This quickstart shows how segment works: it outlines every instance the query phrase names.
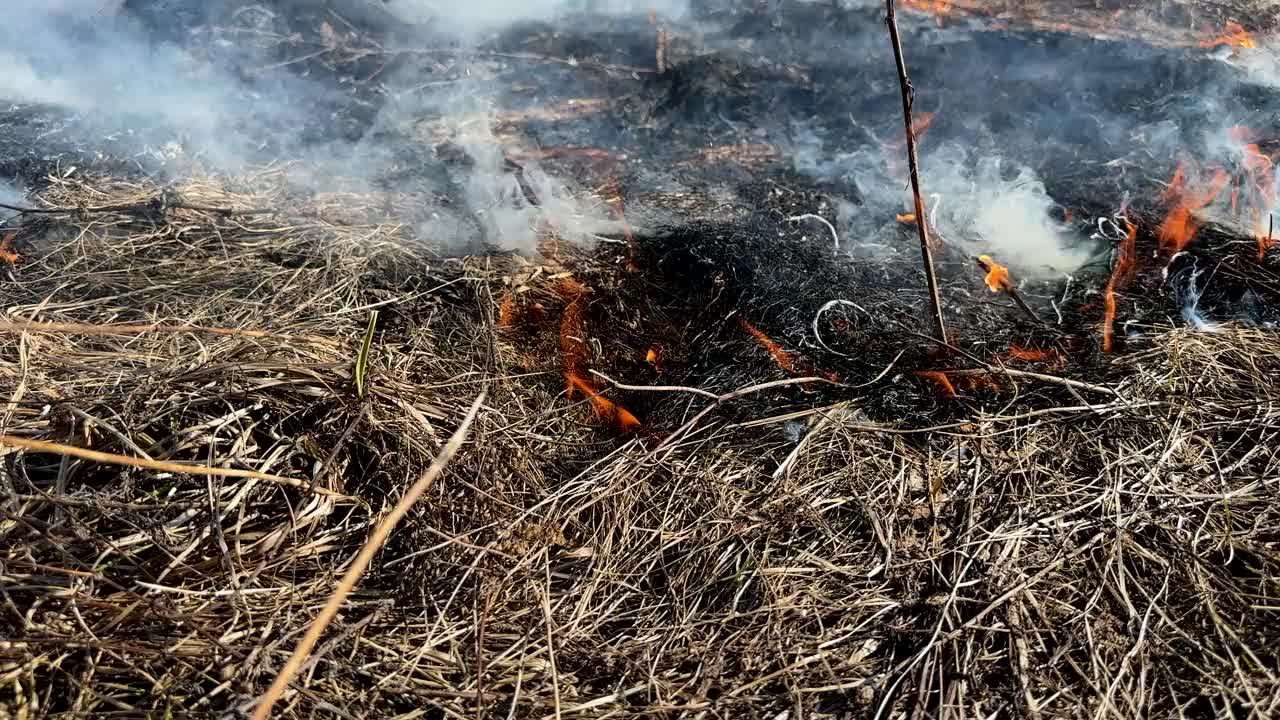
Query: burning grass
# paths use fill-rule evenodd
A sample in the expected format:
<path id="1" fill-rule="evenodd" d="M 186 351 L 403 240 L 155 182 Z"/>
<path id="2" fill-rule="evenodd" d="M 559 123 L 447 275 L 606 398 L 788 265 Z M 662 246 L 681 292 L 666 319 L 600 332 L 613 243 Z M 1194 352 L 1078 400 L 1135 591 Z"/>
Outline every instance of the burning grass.
<path id="1" fill-rule="evenodd" d="M 1109 385 L 1108 395 L 984 367 L 947 373 L 907 352 L 911 336 L 875 322 L 916 312 L 908 292 L 861 283 L 857 312 L 827 312 L 823 329 L 850 331 L 865 355 L 837 365 L 849 385 L 819 392 L 787 374 L 771 346 L 831 368 L 840 357 L 804 344 L 813 312 L 759 295 L 763 282 L 793 282 L 797 296 L 830 279 L 816 258 L 831 258 L 824 240 L 807 255 L 780 240 L 767 268 L 718 264 L 704 295 L 659 273 L 692 272 L 676 249 L 691 238 L 640 238 L 638 268 L 588 254 L 555 265 L 499 258 L 450 259 L 398 227 L 368 221 L 384 198 L 322 197 L 301 208 L 280 194 L 237 195 L 208 180 L 178 188 L 191 205 L 283 208 L 281 214 L 240 217 L 188 210 L 46 218 L 20 227 L 0 347 L 4 434 L 139 458 L 278 475 L 323 488 L 326 495 L 250 477 L 174 473 L 12 448 L 2 457 L 0 703 L 18 714 L 216 714 L 247 706 L 264 691 L 374 525 L 428 464 L 482 387 L 491 389 L 468 444 L 389 541 L 276 710 L 287 717 L 423 712 L 447 717 L 752 716 L 842 717 L 878 711 L 1063 716 L 1262 715 L 1279 701 L 1275 627 L 1280 345 L 1263 329 L 1153 330 L 1098 365 L 1061 364 L 1064 353 L 1046 342 L 1007 351 L 1011 363 L 1041 363 Z M 147 201 L 157 188 L 118 180 L 61 180 L 41 200 L 66 207 Z M 353 373 L 371 310 L 380 311 L 361 398 Z M 930 418 L 885 411 L 909 396 L 954 407 Z M 648 431 L 625 439 L 600 418 L 604 391 L 618 423 Z M 940 398 L 914 371 L 940 373 L 959 399 Z M 594 368 L 617 380 L 649 391 L 610 389 Z M 681 291 L 701 317 L 663 299 Z M 982 325 L 956 323 L 971 342 Z M 780 392 L 786 404 L 751 404 Z M 726 237 L 739 255 L 756 250 Z"/>

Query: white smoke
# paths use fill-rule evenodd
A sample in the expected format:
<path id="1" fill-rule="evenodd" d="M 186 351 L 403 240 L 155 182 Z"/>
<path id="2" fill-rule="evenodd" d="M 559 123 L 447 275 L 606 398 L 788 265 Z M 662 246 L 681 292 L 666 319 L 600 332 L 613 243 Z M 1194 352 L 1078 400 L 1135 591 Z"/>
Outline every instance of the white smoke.
<path id="1" fill-rule="evenodd" d="M 989 254 L 1001 263 L 1017 269 L 1024 275 L 1072 273 L 1090 259 L 1092 249 L 1079 245 L 1079 239 L 1050 215 L 1056 204 L 1047 192 L 1044 183 L 1027 167 L 1008 167 L 997 157 L 983 157 L 972 163 L 961 149 L 952 147 L 930 154 L 922 162 L 922 172 L 928 181 L 928 191 L 939 196 L 938 209 L 931 215 L 935 228 L 945 240 L 959 245 L 972 255 Z"/>
<path id="2" fill-rule="evenodd" d="M 463 207 L 434 207 L 418 225 L 419 235 L 459 246 L 482 242 L 494 246 L 529 253 L 535 250 L 540 237 L 552 232 L 561 240 L 587 245 L 600 235 L 620 233 L 621 224 L 611 218 L 607 207 L 586 188 L 546 173 L 535 159 L 515 158 L 521 169 L 519 175 L 507 163 L 507 151 L 514 150 L 511 138 L 498 137 L 494 131 L 499 111 L 496 81 L 477 69 L 454 83 L 431 86 L 383 108 L 374 129 L 410 124 L 414 126 L 414 139 L 439 152 L 461 152 L 466 160 L 450 162 L 451 181 L 464 202 Z"/>
<path id="3" fill-rule="evenodd" d="M 0 202 L 6 205 L 22 207 L 25 193 L 20 190 L 16 187 L 4 181 L 0 181 Z M 6 209 L 0 208 L 0 223 L 14 216 L 16 212 Z"/>
<path id="4" fill-rule="evenodd" d="M 1095 249 L 1081 243 L 1081 238 L 1052 218 L 1056 204 L 1043 183 L 1029 167 L 1013 165 L 996 156 L 979 156 L 955 144 L 924 151 L 919 164 L 927 218 L 942 240 L 964 250 L 967 254 L 988 254 L 1013 269 L 1018 277 L 1056 275 L 1075 271 L 1090 259 Z M 915 212 L 906 170 L 905 151 L 877 139 L 852 153 L 827 152 L 820 138 L 804 127 L 793 133 L 792 158 L 797 170 L 823 181 L 852 181 L 863 198 L 861 206 L 842 205 L 841 219 L 846 225 L 846 234 L 863 244 L 889 245 L 897 235 L 896 214 Z"/>
<path id="5" fill-rule="evenodd" d="M 688 11 L 688 0 L 522 0 L 516 3 L 509 0 L 472 0 L 468 2 L 456 2 L 452 0 L 387 0 L 386 9 L 407 22 L 422 24 L 432 23 L 465 37 L 496 30 L 521 22 L 541 21 L 548 22 L 586 12 L 604 15 L 629 15 L 642 16 L 652 11 L 667 19 L 682 18 Z"/>
<path id="6" fill-rule="evenodd" d="M 281 73 L 246 79 L 266 56 L 248 43 L 225 48 L 225 57 L 214 63 L 192 50 L 156 40 L 137 22 L 120 11 L 120 0 L 17 0 L 17 7 L 7 6 L 6 21 L 0 28 L 0 99 L 12 104 L 52 105 L 78 113 L 98 136 L 133 133 L 142 145 L 181 147 L 216 170 L 238 170 L 250 161 L 263 143 L 281 141 L 294 145 L 286 129 L 299 127 L 307 118 L 307 102 L 322 97 L 326 91 L 313 83 Z"/>
<path id="7" fill-rule="evenodd" d="M 266 21 L 267 32 L 288 25 L 282 9 L 246 4 L 236 12 L 230 4 L 209 3 L 199 27 L 176 26 L 189 34 L 178 43 L 163 41 L 122 10 L 122 0 L 11 0 L 0 33 L 0 102 L 16 105 L 48 105 L 76 113 L 88 130 L 76 142 L 91 146 L 105 137 L 133 137 L 137 142 L 125 151 L 163 162 L 180 158 L 183 167 L 194 161 L 213 172 L 233 173 L 274 160 L 290 161 L 289 181 L 307 190 L 370 190 L 388 173 L 402 172 L 403 158 L 396 154 L 419 139 L 429 146 L 451 141 L 469 157 L 469 165 L 451 168 L 453 189 L 424 176 L 412 179 L 426 195 L 443 196 L 460 189 L 466 206 L 426 206 L 415 222 L 421 231 L 442 242 L 458 244 L 483 241 L 495 246 L 529 251 L 548 222 L 566 239 L 584 241 L 595 235 L 616 232 L 617 226 L 587 192 L 550 177 L 534 163 L 525 168 L 524 179 L 539 198 L 536 206 L 527 201 L 509 168 L 504 168 L 503 147 L 490 130 L 499 94 L 483 58 L 458 62 L 446 81 L 403 93 L 395 88 L 422 86 L 421 76 L 389 70 L 378 79 L 389 85 L 392 94 L 362 138 L 351 140 L 326 132 L 326 109 L 343 107 L 336 94 L 346 91 L 302 76 L 259 43 L 263 34 L 226 27 L 230 21 Z M 407 32 L 409 37 L 448 39 L 462 58 L 487 34 L 510 27 L 514 22 L 561 19 L 580 9 L 606 14 L 631 13 L 642 19 L 650 7 L 676 15 L 684 10 L 684 0 L 658 2 L 543 0 L 515 3 L 498 0 L 451 3 L 422 0 L 393 0 L 384 7 L 405 21 L 430 24 Z M 304 142 L 298 135 L 307 126 L 326 139 Z M 348 4 L 380 6 L 382 1 L 352 0 Z M 288 52 L 301 56 L 314 49 L 304 45 Z M 313 0 L 313 10 L 327 5 Z"/>

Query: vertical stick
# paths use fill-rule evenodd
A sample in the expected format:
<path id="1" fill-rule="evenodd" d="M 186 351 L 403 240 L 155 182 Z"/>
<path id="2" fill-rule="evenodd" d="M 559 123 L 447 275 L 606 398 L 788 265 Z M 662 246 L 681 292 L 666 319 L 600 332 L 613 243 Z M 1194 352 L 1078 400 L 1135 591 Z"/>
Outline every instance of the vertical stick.
<path id="1" fill-rule="evenodd" d="M 944 345 L 949 342 L 943 314 L 937 277 L 930 243 L 925 211 L 920 187 L 915 133 L 913 127 L 912 111 L 914 98 L 914 89 L 908 77 L 896 19 L 895 0 L 886 0 L 887 15 L 886 19 L 894 52 L 902 96 L 910 177 L 914 199 L 916 220 L 923 262 L 935 324 L 935 339 Z"/>

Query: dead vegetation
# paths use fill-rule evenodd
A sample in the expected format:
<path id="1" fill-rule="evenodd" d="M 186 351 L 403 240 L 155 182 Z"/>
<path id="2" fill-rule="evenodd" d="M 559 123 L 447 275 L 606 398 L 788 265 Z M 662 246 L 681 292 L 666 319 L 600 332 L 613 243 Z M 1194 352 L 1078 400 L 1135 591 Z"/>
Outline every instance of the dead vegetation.
<path id="1" fill-rule="evenodd" d="M 107 213 L 31 220 L 19 232 L 20 265 L 9 267 L 0 348 L 4 435 L 204 469 L 201 475 L 102 463 L 65 454 L 6 447 L 0 485 L 0 706 L 15 717 L 242 715 L 268 687 L 376 524 L 427 467 L 483 388 L 489 391 L 466 445 L 388 541 L 275 708 L 279 717 L 991 717 L 1269 717 L 1280 703 L 1277 660 L 1280 347 L 1268 330 L 1234 327 L 1213 333 L 1166 329 L 1131 339 L 1109 368 L 1115 395 L 1079 394 L 1075 402 L 971 406 L 936 427 L 871 419 L 855 378 L 839 400 L 747 419 L 716 412 L 726 392 L 656 391 L 686 399 L 685 423 L 676 435 L 617 437 L 582 393 L 567 399 L 564 373 L 546 371 L 530 342 L 500 327 L 515 263 L 495 258 L 445 259 L 400 227 L 369 223 L 356 196 L 306 201 L 234 193 L 212 179 L 177 188 L 190 205 L 295 208 L 287 214 L 240 217 L 175 208 L 153 215 Z M 101 178 L 59 180 L 39 199 L 58 208 L 147 201 L 157 188 Z M 371 310 L 380 313 L 362 398 L 352 375 Z M 532 296 L 550 298 L 569 267 L 532 271 L 519 270 Z M 256 478 L 207 473 L 211 467 L 293 478 L 325 493 Z M 609 395 L 604 377 L 584 377 Z"/>

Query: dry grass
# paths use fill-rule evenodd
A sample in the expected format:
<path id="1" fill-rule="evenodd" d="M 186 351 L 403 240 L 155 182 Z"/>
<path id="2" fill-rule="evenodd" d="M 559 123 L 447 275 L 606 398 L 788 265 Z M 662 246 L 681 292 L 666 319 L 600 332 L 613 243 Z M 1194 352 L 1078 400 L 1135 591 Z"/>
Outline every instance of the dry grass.
<path id="1" fill-rule="evenodd" d="M 250 478 L 193 475 L 100 464 L 73 457 L 8 449 L 0 468 L 1 704 L 16 717 L 243 714 L 267 688 L 379 520 L 429 464 L 483 384 L 492 388 L 467 444 L 382 551 L 276 707 L 277 716 L 304 717 L 888 717 L 1269 717 L 1280 703 L 1277 621 L 1280 346 L 1269 332 L 1238 327 L 1214 335 L 1165 330 L 1118 359 L 1118 398 L 1083 397 L 1071 407 L 987 411 L 937 429 L 874 424 L 859 412 L 860 399 L 736 425 L 711 412 L 670 441 L 616 440 L 590 427 L 590 407 L 564 399 L 562 377 L 526 369 L 530 347 L 493 330 L 506 271 L 494 260 L 443 261 L 399 228 L 366 222 L 358 197 L 319 199 L 295 215 L 240 218 L 176 209 L 163 218 L 101 214 L 28 226 L 24 262 L 7 282 L 3 323 L 71 323 L 0 333 L 0 380 L 6 401 L 0 433 L 158 461 L 254 471 L 309 482 L 352 500 Z M 116 180 L 54 185 L 43 200 L 59 206 L 146 200 L 155 190 Z M 241 207 L 286 206 L 284 197 L 235 195 L 210 182 L 180 188 L 189 203 Z M 383 316 L 362 401 L 351 376 L 370 309 Z M 112 325 L 162 325 L 165 331 L 107 332 Z M 688 393 L 690 419 L 712 400 Z"/>

